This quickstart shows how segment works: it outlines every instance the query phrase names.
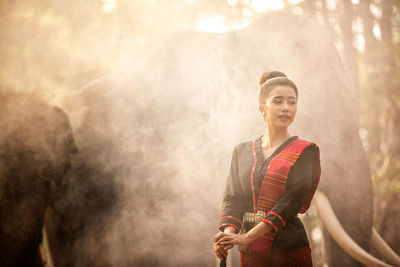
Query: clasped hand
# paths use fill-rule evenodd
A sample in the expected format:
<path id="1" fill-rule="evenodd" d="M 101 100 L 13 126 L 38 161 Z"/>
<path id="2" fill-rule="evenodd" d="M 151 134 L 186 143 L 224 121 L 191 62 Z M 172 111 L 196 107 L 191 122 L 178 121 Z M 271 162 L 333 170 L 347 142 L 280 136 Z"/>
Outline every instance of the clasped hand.
<path id="1" fill-rule="evenodd" d="M 228 250 L 232 248 L 235 245 L 240 245 L 247 246 L 250 242 L 246 234 L 225 233 L 221 232 L 214 236 L 213 243 L 214 252 L 219 259 L 222 260 L 227 257 L 228 253 Z"/>

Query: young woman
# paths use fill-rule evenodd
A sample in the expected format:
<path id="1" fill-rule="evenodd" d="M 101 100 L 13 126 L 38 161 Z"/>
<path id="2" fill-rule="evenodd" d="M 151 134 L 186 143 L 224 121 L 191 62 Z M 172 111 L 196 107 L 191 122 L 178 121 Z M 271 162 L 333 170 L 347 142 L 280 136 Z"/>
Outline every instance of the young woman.
<path id="1" fill-rule="evenodd" d="M 266 133 L 253 141 L 243 143 L 238 145 L 234 148 L 231 165 L 224 194 L 219 230 L 221 231 L 214 237 L 213 245 L 216 256 L 222 260 L 226 258 L 229 250 L 235 245 L 239 245 L 241 266 L 312 266 L 311 251 L 303 225 L 297 214 L 306 212 L 319 182 L 321 172 L 318 145 L 289 134 L 288 127 L 294 120 L 297 109 L 298 91 L 296 85 L 282 72 L 275 71 L 265 73 L 260 77 L 259 110 L 264 119 L 266 126 Z"/>

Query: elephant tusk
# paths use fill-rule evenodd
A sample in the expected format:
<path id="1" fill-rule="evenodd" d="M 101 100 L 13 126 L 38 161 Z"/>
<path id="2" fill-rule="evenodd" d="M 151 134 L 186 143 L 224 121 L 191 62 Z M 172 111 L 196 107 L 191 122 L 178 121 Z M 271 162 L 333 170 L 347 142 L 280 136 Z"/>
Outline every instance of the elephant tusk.
<path id="1" fill-rule="evenodd" d="M 337 218 L 328 199 L 326 195 L 318 191 L 317 190 L 314 197 L 316 206 L 320 217 L 324 225 L 332 237 L 342 249 L 346 251 L 349 255 L 359 262 L 367 266 L 375 266 L 380 267 L 384 266 L 386 267 L 391 266 L 380 260 L 374 257 L 361 248 L 346 232 Z"/>
<path id="2" fill-rule="evenodd" d="M 381 256 L 387 260 L 387 261 L 395 266 L 400 266 L 400 258 L 390 247 L 384 240 L 376 230 L 374 227 L 372 229 L 371 244 L 378 252 Z"/>

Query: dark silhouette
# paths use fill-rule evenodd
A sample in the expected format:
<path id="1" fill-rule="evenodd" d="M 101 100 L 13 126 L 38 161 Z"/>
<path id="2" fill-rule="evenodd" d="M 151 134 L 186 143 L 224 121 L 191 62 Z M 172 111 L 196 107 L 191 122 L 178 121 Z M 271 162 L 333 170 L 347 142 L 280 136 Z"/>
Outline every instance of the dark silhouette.
<path id="1" fill-rule="evenodd" d="M 77 152 L 68 117 L 60 108 L 49 105 L 35 95 L 24 93 L 15 93 L 1 89 L 0 94 L 0 225 L 0 266 L 41 266 L 42 264 L 39 252 L 39 245 L 42 240 L 42 229 L 44 221 L 46 207 L 54 204 L 58 195 L 57 191 L 71 165 L 71 155 Z"/>

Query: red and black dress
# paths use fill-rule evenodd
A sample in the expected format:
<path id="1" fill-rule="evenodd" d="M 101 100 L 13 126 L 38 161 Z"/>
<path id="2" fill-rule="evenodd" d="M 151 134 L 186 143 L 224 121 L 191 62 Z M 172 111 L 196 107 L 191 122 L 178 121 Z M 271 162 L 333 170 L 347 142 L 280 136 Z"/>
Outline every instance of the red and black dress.
<path id="1" fill-rule="evenodd" d="M 262 221 L 271 225 L 274 230 L 253 242 L 246 248 L 241 250 L 241 266 L 312 266 L 311 252 L 305 230 L 301 220 L 297 217 L 297 213 L 304 213 L 308 208 L 319 181 L 321 171 L 319 156 L 319 149 L 316 144 L 300 139 L 295 135 L 279 146 L 268 158 L 264 159 L 261 146 L 261 137 L 251 142 L 247 142 L 237 145 L 234 149 L 229 173 L 225 189 L 219 229 L 223 231 L 226 226 L 232 226 L 243 233 L 248 231 L 256 224 L 246 222 L 242 224 L 244 212 L 251 212 L 264 211 L 265 215 Z"/>

